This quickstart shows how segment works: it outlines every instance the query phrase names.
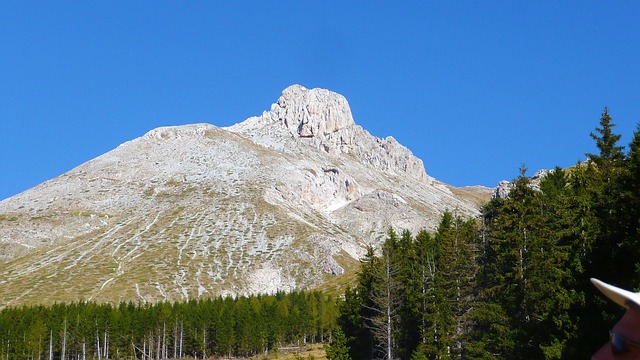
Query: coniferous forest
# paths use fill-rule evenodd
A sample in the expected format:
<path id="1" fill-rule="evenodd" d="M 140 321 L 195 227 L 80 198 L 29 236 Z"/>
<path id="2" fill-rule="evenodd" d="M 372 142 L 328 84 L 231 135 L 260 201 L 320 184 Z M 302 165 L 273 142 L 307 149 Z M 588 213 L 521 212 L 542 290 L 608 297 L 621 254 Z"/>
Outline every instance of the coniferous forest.
<path id="1" fill-rule="evenodd" d="M 0 359 L 63 359 L 74 360 L 97 359 L 205 359 L 211 357 L 246 357 L 261 354 L 284 347 L 312 342 L 323 342 L 334 326 L 337 311 L 335 298 L 325 296 L 319 292 L 295 292 L 235 298 L 228 297 L 176 303 L 139 304 L 122 303 L 117 306 L 87 302 L 13 308 L 5 308 L 0 313 Z"/>
<path id="2" fill-rule="evenodd" d="M 614 132 L 614 124 L 605 107 L 598 126 L 591 135 L 599 151 L 569 169 L 556 168 L 534 185 L 521 167 L 521 175 L 514 180 L 508 198 L 495 198 L 483 207 L 479 219 L 462 219 L 453 212 L 445 213 L 435 234 L 423 232 L 413 235 L 407 232 L 398 234 L 390 228 L 379 257 L 371 249 L 362 262 L 357 284 L 346 292 L 338 323 L 344 333 L 344 347 L 353 359 L 570 359 L 589 358 L 608 338 L 608 332 L 624 311 L 600 294 L 588 279 L 594 277 L 627 289 L 639 289 L 640 283 L 640 127 L 636 130 L 627 152 L 619 143 L 621 136 Z"/>
<path id="3" fill-rule="evenodd" d="M 619 144 L 621 136 L 614 132 L 615 126 L 606 107 L 592 136 L 598 151 L 569 169 L 556 168 L 534 184 L 523 165 L 506 198 L 495 198 L 483 206 L 477 219 L 460 218 L 453 209 L 443 215 L 435 233 L 389 230 L 380 249 L 369 248 L 353 285 L 337 300 L 316 291 L 234 298 L 220 298 L 177 303 L 141 304 L 125 303 L 117 305 L 85 303 L 9 308 L 0 310 L 0 359 L 164 359 L 169 358 L 246 357 L 265 353 L 271 349 L 308 342 L 325 342 L 328 359 L 586 359 L 608 339 L 608 331 L 624 311 L 602 296 L 589 281 L 592 276 L 627 289 L 640 289 L 640 125 L 627 148 Z"/>

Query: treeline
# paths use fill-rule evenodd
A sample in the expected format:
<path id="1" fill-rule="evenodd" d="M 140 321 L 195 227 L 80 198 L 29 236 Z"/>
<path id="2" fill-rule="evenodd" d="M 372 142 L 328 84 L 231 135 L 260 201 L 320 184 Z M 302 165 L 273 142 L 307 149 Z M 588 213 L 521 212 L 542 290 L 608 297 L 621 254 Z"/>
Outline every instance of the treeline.
<path id="1" fill-rule="evenodd" d="M 496 198 L 483 207 L 481 219 L 465 220 L 449 212 L 443 215 L 436 234 L 403 232 L 399 235 L 391 229 L 378 257 L 371 249 L 363 261 L 356 286 L 346 292 L 338 323 L 343 334 L 332 345 L 331 354 L 344 354 L 333 358 L 345 358 L 347 351 L 352 359 L 568 359 L 589 358 L 596 349 L 608 340 L 608 331 L 622 313 L 622 309 L 601 296 L 588 280 L 595 277 L 628 289 L 638 289 L 640 283 L 640 125 L 626 153 L 618 143 L 621 137 L 613 132 L 614 124 L 606 108 L 592 136 L 600 153 L 587 155 L 588 160 L 567 170 L 555 168 L 534 187 L 523 166 L 519 177 L 513 182 L 508 198 Z"/>
<path id="2" fill-rule="evenodd" d="M 274 349 L 311 342 L 322 342 L 331 335 L 337 315 L 336 299 L 317 292 L 295 292 L 235 298 L 228 297 L 176 303 L 141 304 L 123 303 L 116 306 L 91 302 L 10 308 L 0 310 L 0 360 L 26 359 L 55 359 L 74 360 L 97 359 L 163 359 L 174 358 L 243 357 L 261 354 Z"/>

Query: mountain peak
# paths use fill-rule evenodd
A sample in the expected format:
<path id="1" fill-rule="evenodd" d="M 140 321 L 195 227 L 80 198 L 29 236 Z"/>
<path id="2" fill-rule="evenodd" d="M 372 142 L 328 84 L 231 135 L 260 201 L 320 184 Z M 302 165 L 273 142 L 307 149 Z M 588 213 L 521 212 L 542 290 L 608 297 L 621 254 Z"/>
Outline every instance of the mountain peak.
<path id="1" fill-rule="evenodd" d="M 275 105 L 271 109 L 282 123 L 288 128 L 295 131 L 300 137 L 313 137 L 320 136 L 332 133 L 355 124 L 351 112 L 348 102 L 342 95 L 325 89 L 316 88 L 310 90 L 300 85 L 292 85 L 285 89 Z"/>
<path id="2" fill-rule="evenodd" d="M 355 125 L 349 105 L 344 96 L 329 90 L 319 88 L 309 89 L 301 85 L 294 84 L 284 89 L 281 95 L 275 103 L 271 105 L 271 109 L 260 116 L 252 117 L 227 129 L 235 132 L 248 133 L 277 131 L 286 129 L 291 136 L 306 138 L 324 138 L 324 136 Z M 265 126 L 276 124 L 275 128 L 265 129 Z"/>
<path id="3" fill-rule="evenodd" d="M 261 146 L 288 153 L 300 152 L 301 147 L 310 146 L 335 157 L 347 154 L 359 159 L 360 162 L 378 170 L 393 174 L 405 174 L 424 183 L 431 183 L 435 180 L 427 175 L 422 161 L 413 155 L 410 150 L 400 144 L 390 136 L 384 139 L 373 136 L 354 121 L 349 105 L 344 96 L 326 89 L 308 89 L 300 85 L 293 85 L 286 88 L 271 109 L 260 116 L 250 118 L 238 124 L 225 128 L 230 131 L 242 134 Z"/>
<path id="4" fill-rule="evenodd" d="M 454 208 L 463 216 L 475 216 L 478 211 L 477 195 L 451 188 L 427 175 L 422 162 L 392 137 L 377 138 L 355 123 L 345 97 L 328 90 L 293 85 L 285 89 L 268 111 L 226 129 L 205 123 L 157 128 L 59 176 L 0 203 L 0 285 L 0 307 L 17 304 L 86 300 L 103 301 L 171 301 L 213 296 L 263 293 L 344 284 L 368 247 L 384 240 L 389 226 L 412 231 L 436 229 L 441 212 Z M 344 272 L 346 278 L 335 278 Z"/>
<path id="5" fill-rule="evenodd" d="M 309 89 L 299 84 L 294 84 L 289 86 L 282 91 L 282 95 L 284 96 L 291 97 L 289 96 L 295 97 L 296 95 L 305 93 L 309 91 Z"/>

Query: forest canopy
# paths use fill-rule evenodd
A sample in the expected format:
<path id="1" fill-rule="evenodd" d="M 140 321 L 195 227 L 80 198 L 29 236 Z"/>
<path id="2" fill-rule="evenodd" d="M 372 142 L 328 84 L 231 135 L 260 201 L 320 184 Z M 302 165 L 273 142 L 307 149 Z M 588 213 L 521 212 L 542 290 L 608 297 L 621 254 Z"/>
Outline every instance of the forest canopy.
<path id="1" fill-rule="evenodd" d="M 435 234 L 423 232 L 413 235 L 406 231 L 398 234 L 391 228 L 378 256 L 371 250 L 363 260 L 357 284 L 346 292 L 338 322 L 347 340 L 345 345 L 353 359 L 568 359 L 587 358 L 608 339 L 608 331 L 622 313 L 622 309 L 599 294 L 588 279 L 594 277 L 627 289 L 638 289 L 640 285 L 640 130 L 636 130 L 627 152 L 619 143 L 621 136 L 615 133 L 612 119 L 606 107 L 592 136 L 599 151 L 568 169 L 554 168 L 536 184 L 526 176 L 526 167 L 513 182 L 507 198 L 495 198 L 483 207 L 479 219 L 462 219 L 453 212 L 445 213 Z"/>
<path id="2" fill-rule="evenodd" d="M 302 344 L 308 342 L 322 342 L 334 326 L 336 315 L 336 299 L 317 292 L 294 292 L 234 298 L 229 297 L 174 303 L 141 304 L 123 303 L 116 306 L 91 302 L 10 308 L 0 310 L 0 359 L 167 359 L 198 358 L 205 359 L 211 356 L 246 357 L 264 353 L 291 344 Z"/>

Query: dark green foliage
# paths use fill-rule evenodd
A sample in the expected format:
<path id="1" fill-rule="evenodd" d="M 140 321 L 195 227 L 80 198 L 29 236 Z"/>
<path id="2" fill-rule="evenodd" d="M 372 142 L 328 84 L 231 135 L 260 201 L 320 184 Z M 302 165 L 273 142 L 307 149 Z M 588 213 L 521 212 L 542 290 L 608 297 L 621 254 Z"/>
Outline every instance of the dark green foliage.
<path id="1" fill-rule="evenodd" d="M 332 340 L 329 345 L 325 347 L 326 351 L 326 355 L 329 360 L 350 360 L 349 349 L 347 345 L 347 340 L 342 330 L 338 327 L 333 333 Z"/>
<path id="2" fill-rule="evenodd" d="M 609 114 L 606 106 L 600 118 L 600 127 L 596 127 L 596 133 L 591 132 L 590 136 L 596 141 L 596 145 L 600 152 L 599 154 L 587 154 L 590 160 L 597 166 L 602 168 L 606 168 L 622 161 L 624 157 L 623 151 L 623 147 L 618 145 L 621 135 L 612 133 L 615 126 Z"/>
<path id="3" fill-rule="evenodd" d="M 640 125 L 639 123 L 629 147 L 629 152 L 625 161 L 624 171 L 621 176 L 620 212 L 621 222 L 621 234 L 623 242 L 621 252 L 630 255 L 625 262 L 627 266 L 626 271 L 638 272 L 640 255 L 640 149 Z M 633 266 L 633 269 L 629 269 L 628 266 Z M 637 284 L 631 283 L 632 286 Z"/>
<path id="4" fill-rule="evenodd" d="M 494 199 L 484 206 L 480 221 L 463 221 L 449 212 L 445 213 L 435 234 L 421 232 L 414 238 L 405 232 L 400 239 L 391 231 L 378 259 L 371 250 L 364 262 L 357 287 L 347 293 L 338 323 L 348 336 L 353 358 L 370 359 L 375 355 L 365 351 L 381 343 L 367 322 L 373 312 L 381 310 L 380 302 L 370 301 L 377 288 L 391 281 L 376 275 L 388 264 L 392 264 L 397 292 L 397 321 L 393 322 L 393 357 L 403 359 L 566 359 L 588 358 L 606 339 L 606 334 L 624 310 L 602 296 L 588 280 L 593 276 L 629 289 L 640 290 L 640 151 L 640 125 L 635 133 L 626 155 L 618 142 L 621 137 L 612 131 L 615 126 L 606 107 L 593 134 L 599 154 L 587 154 L 589 160 L 566 171 L 557 167 L 534 187 L 523 166 L 506 199 Z"/>
<path id="5" fill-rule="evenodd" d="M 470 323 L 473 327 L 473 331 L 468 334 L 466 343 L 463 349 L 463 358 L 468 359 L 483 359 L 510 358 L 505 354 L 512 354 L 516 346 L 516 329 L 511 327 L 509 316 L 499 304 L 486 301 L 476 303 L 470 313 Z"/>
<path id="6" fill-rule="evenodd" d="M 498 354 L 507 358 L 560 358 L 569 340 L 576 335 L 576 322 L 569 312 L 582 303 L 582 296 L 576 290 L 576 280 L 581 268 L 579 254 L 580 244 L 576 242 L 571 229 L 566 176 L 561 169 L 557 168 L 540 183 L 541 192 L 532 189 L 523 169 L 520 177 L 514 181 L 509 199 L 494 200 L 486 213 L 488 230 L 485 256 L 480 260 L 484 263 L 480 284 L 482 298 L 473 314 L 476 330 L 482 332 L 476 334 L 469 352 L 475 354 L 470 358 L 484 358 L 487 353 Z M 498 347 L 488 341 L 503 344 Z M 487 347 L 483 352 L 482 343 Z"/>
<path id="7" fill-rule="evenodd" d="M 212 356 L 252 356 L 289 344 L 323 339 L 331 334 L 333 322 L 326 319 L 336 319 L 335 299 L 323 295 L 317 292 L 295 292 L 287 294 L 265 295 L 249 297 L 210 299 L 171 304 L 167 303 L 145 304 L 122 303 L 117 306 L 106 304 L 86 303 L 56 304 L 48 307 L 44 306 L 12 308 L 5 308 L 0 311 L 0 359 L 48 359 L 50 340 L 55 358 L 73 359 L 84 358 L 141 358 L 145 355 L 150 358 L 178 358 L 187 357 L 200 358 Z M 322 309 L 324 320 L 320 316 L 318 309 Z"/>
<path id="8" fill-rule="evenodd" d="M 461 353 L 463 341 L 468 329 L 466 325 L 473 296 L 473 286 L 475 275 L 475 240 L 477 236 L 473 221 L 465 221 L 446 212 L 434 238 L 423 230 L 414 238 L 406 230 L 399 239 L 391 228 L 382 247 L 380 257 L 375 257 L 371 248 L 363 262 L 356 289 L 347 290 L 338 323 L 348 337 L 351 357 L 361 359 L 383 358 L 387 359 L 432 358 L 453 358 Z"/>

